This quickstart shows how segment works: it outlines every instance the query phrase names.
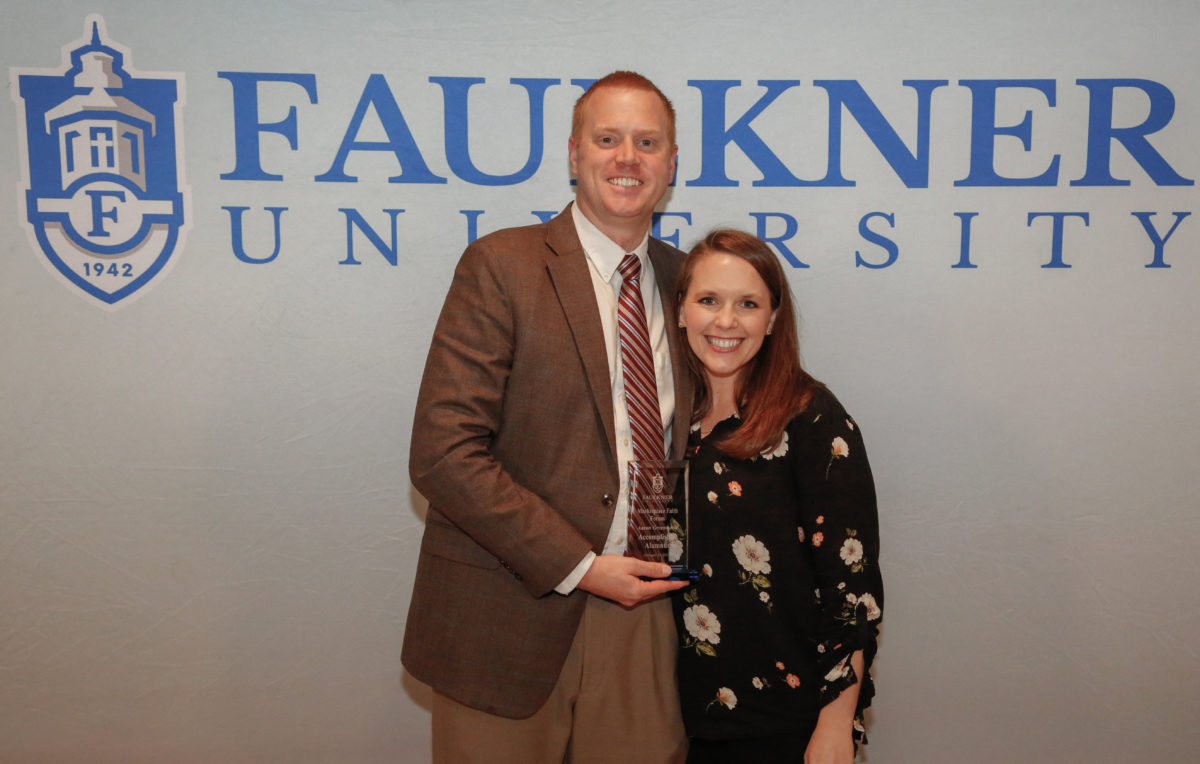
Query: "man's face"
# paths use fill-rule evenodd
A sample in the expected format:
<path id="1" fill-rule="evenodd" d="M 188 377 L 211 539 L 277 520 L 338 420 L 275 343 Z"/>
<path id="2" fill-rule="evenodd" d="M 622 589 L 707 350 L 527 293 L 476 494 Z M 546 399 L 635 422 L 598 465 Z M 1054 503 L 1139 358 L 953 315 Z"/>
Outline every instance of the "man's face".
<path id="1" fill-rule="evenodd" d="M 665 193 L 675 170 L 676 147 L 669 142 L 667 111 L 655 92 L 606 86 L 593 94 L 585 104 L 579 131 L 568 143 L 571 168 L 577 179 L 576 202 L 581 212 L 607 236 L 628 250 L 636 246 L 649 228 L 654 208 Z"/>

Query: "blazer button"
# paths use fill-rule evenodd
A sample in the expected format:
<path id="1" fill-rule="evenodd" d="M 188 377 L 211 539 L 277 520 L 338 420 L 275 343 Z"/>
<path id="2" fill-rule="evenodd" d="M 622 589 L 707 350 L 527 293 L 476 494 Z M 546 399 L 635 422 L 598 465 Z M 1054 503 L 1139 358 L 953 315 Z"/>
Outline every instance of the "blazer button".
<path id="1" fill-rule="evenodd" d="M 602 495 L 601 500 L 602 506 L 609 507 L 613 505 L 613 498 L 610 494 L 606 493 Z"/>
<path id="2" fill-rule="evenodd" d="M 505 561 L 501 558 L 499 562 L 502 567 L 516 578 L 516 580 L 521 581 L 523 580 L 522 576 Z"/>

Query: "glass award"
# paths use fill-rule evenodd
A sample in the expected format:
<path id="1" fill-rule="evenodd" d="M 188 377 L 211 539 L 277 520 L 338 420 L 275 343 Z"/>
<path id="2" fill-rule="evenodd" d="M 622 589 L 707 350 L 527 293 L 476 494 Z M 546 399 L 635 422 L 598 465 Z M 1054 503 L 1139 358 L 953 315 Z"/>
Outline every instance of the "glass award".
<path id="1" fill-rule="evenodd" d="M 688 552 L 689 463 L 685 460 L 666 461 L 656 460 L 634 460 L 629 462 L 629 502 L 627 544 L 627 555 L 643 560 L 666 563 L 671 566 L 670 579 L 695 581 L 699 574 L 690 567 Z"/>

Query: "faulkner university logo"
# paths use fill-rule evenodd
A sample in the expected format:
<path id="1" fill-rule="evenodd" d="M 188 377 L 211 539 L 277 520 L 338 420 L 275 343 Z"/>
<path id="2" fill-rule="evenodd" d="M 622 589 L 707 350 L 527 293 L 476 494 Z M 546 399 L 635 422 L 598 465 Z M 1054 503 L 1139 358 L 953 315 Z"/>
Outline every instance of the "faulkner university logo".
<path id="1" fill-rule="evenodd" d="M 64 47 L 61 69 L 12 69 L 11 90 L 19 111 L 18 128 L 22 137 L 21 218 L 37 247 L 59 278 L 105 306 L 114 306 L 142 290 L 167 270 L 190 222 L 187 187 L 183 182 L 182 141 L 179 131 L 179 114 L 183 101 L 183 75 L 140 72 L 131 67 L 129 50 L 108 39 L 102 17 L 88 16 L 83 38 Z"/>

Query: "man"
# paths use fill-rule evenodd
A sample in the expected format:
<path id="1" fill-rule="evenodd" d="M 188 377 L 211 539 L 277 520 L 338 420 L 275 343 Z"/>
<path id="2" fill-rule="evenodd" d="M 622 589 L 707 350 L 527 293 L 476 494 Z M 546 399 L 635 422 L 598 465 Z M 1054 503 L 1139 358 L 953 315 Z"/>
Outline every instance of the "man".
<path id="1" fill-rule="evenodd" d="M 631 72 L 617 72 L 595 83 L 577 102 L 568 149 L 577 188 L 575 202 L 547 224 L 498 231 L 468 246 L 458 266 L 433 338 L 417 403 L 410 460 L 411 481 L 430 503 L 404 643 L 403 663 L 415 677 L 433 686 L 433 749 L 436 762 L 679 762 L 686 750 L 674 681 L 675 630 L 665 593 L 685 584 L 663 580 L 670 567 L 626 557 L 627 463 L 647 437 L 631 426 L 631 414 L 649 410 L 634 397 L 657 393 L 655 435 L 661 455 L 679 458 L 686 442 L 692 396 L 682 349 L 668 322 L 681 253 L 649 236 L 653 210 L 668 188 L 676 163 L 673 108 L 651 81 Z M 621 334 L 631 294 L 640 295 L 654 372 L 648 385 L 632 378 Z"/>

